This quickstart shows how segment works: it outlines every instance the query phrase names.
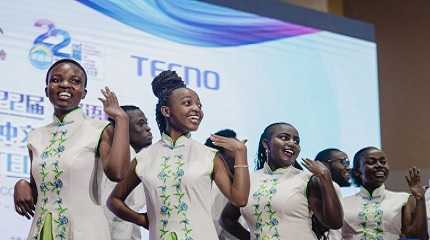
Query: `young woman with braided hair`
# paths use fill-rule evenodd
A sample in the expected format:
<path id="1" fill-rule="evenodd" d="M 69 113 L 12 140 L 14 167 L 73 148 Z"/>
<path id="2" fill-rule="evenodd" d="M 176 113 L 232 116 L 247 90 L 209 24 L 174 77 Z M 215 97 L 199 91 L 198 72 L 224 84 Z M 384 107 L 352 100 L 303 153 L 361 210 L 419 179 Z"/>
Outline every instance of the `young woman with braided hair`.
<path id="1" fill-rule="evenodd" d="M 342 225 L 343 213 L 341 204 L 332 183 L 329 170 L 320 162 L 304 159 L 303 164 L 311 172 L 305 172 L 293 166 L 300 151 L 300 139 L 297 129 L 290 124 L 281 122 L 272 124 L 266 127 L 260 139 L 257 158 L 257 171 L 251 175 L 251 193 L 248 201 L 248 205 L 240 209 L 228 204 L 221 215 L 221 223 L 226 230 L 240 239 L 271 240 L 280 239 L 284 240 L 301 239 L 318 239 L 312 229 L 312 218 L 313 214 L 325 226 L 331 229 L 339 229 Z M 250 229 L 250 233 L 238 224 L 237 220 L 241 215 L 244 217 Z"/>
<path id="2" fill-rule="evenodd" d="M 246 148 L 244 144 L 236 139 L 212 135 L 211 139 L 215 145 L 234 153 L 235 164 L 233 181 L 229 180 L 229 175 L 225 165 L 219 155 L 212 149 L 192 139 L 189 133 L 197 130 L 203 117 L 202 107 L 198 95 L 192 90 L 186 87 L 181 78 L 174 71 L 164 71 L 154 78 L 152 85 L 153 91 L 159 100 L 156 106 L 156 118 L 159 129 L 162 136 L 160 140 L 137 154 L 136 159 L 132 164 L 133 169 L 126 178 L 116 186 L 108 201 L 108 206 L 120 218 L 144 226 L 149 226 L 149 239 L 183 239 L 187 240 L 210 239 L 218 239 L 211 215 L 211 202 L 209 198 L 213 180 L 221 191 L 235 206 L 241 207 L 246 205 L 249 192 L 249 174 L 246 155 Z M 145 191 L 147 206 L 147 216 L 133 211 L 124 204 L 124 200 L 127 196 L 141 181 Z"/>

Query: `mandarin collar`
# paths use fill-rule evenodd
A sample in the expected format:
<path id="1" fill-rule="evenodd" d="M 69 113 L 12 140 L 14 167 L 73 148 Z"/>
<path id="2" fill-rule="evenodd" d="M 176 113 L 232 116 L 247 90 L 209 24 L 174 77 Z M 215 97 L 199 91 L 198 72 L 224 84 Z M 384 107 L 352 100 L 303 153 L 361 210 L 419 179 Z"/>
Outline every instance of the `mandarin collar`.
<path id="1" fill-rule="evenodd" d="M 382 185 L 374 190 L 372 194 L 370 194 L 366 188 L 365 189 L 363 185 L 362 187 L 361 185 L 359 194 L 363 199 L 370 200 L 376 200 L 381 201 L 384 199 L 385 195 L 385 186 L 383 183 Z"/>
<path id="2" fill-rule="evenodd" d="M 272 170 L 267 162 L 265 162 L 263 168 L 263 169 L 266 174 L 273 175 L 289 175 L 301 170 L 296 169 L 293 165 L 283 168 L 279 168 L 275 170 Z"/>
<path id="3" fill-rule="evenodd" d="M 165 145 L 172 149 L 179 147 L 184 146 L 187 141 L 191 138 L 191 134 L 189 133 L 182 135 L 177 139 L 175 143 L 174 143 L 172 138 L 168 135 L 166 133 L 162 133 L 161 139 Z"/>
<path id="4" fill-rule="evenodd" d="M 79 107 L 71 111 L 65 115 L 62 121 L 61 120 L 56 117 L 58 116 L 53 115 L 53 123 L 58 126 L 62 126 L 68 124 L 76 122 L 78 122 L 84 119 L 84 115 L 81 108 Z"/>

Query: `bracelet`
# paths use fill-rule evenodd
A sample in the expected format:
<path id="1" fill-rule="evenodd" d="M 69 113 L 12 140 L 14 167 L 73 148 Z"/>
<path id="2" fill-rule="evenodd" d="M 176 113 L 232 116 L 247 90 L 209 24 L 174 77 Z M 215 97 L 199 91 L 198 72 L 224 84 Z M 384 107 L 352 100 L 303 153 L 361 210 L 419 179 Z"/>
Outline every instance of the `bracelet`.
<path id="1" fill-rule="evenodd" d="M 246 165 L 234 165 L 234 168 L 247 168 L 250 166 Z"/>

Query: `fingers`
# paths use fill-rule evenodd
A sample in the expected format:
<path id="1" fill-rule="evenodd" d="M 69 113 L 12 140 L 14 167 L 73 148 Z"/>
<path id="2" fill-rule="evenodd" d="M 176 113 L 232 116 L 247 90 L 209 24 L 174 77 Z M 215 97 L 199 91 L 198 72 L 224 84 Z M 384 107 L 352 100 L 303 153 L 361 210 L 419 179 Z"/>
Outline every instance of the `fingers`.
<path id="1" fill-rule="evenodd" d="M 27 219 L 31 219 L 32 216 L 34 216 L 34 212 L 27 207 L 29 206 L 26 206 L 25 202 L 20 202 L 22 201 L 15 203 L 15 209 L 17 213 L 27 218 Z"/>
<path id="2" fill-rule="evenodd" d="M 313 165 L 313 161 L 309 159 L 302 158 L 302 162 L 304 167 L 307 169 L 312 172 L 312 170 L 311 170 Z"/>
<path id="3" fill-rule="evenodd" d="M 105 106 L 105 104 L 109 105 L 114 104 L 118 104 L 118 100 L 116 94 L 107 87 L 103 88 L 105 89 L 101 89 L 101 92 L 104 98 L 98 98 Z"/>
<path id="4" fill-rule="evenodd" d="M 407 176 L 405 176 L 405 178 L 408 184 L 408 186 L 411 186 L 411 179 Z"/>

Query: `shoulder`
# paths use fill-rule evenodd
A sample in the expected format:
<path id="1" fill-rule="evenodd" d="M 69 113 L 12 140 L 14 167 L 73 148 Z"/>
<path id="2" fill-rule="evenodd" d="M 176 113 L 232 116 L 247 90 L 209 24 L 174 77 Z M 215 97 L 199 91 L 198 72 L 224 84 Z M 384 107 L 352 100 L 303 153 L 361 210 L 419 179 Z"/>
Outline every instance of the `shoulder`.
<path id="1" fill-rule="evenodd" d="M 360 200 L 361 198 L 359 192 L 358 192 L 354 194 L 349 196 L 344 197 L 342 201 L 342 204 L 351 204 L 355 202 Z"/>
<path id="2" fill-rule="evenodd" d="M 387 200 L 391 200 L 400 203 L 405 204 L 409 198 L 410 194 L 409 194 L 405 192 L 398 192 L 387 190 L 385 190 L 385 199 Z"/>
<path id="3" fill-rule="evenodd" d="M 87 117 L 85 117 L 85 122 L 87 125 L 96 129 L 104 130 L 106 127 L 110 125 L 110 123 L 109 121 L 94 119 Z"/>
<path id="4" fill-rule="evenodd" d="M 213 159 L 218 151 L 218 150 L 209 147 L 191 138 L 189 143 L 193 151 L 193 152 L 197 152 L 206 156 L 211 159 Z"/>
<path id="5" fill-rule="evenodd" d="M 49 128 L 52 127 L 52 123 L 41 127 L 36 128 L 30 131 L 28 137 L 28 142 L 31 143 L 38 140 L 39 139 L 44 137 L 49 134 Z"/>

